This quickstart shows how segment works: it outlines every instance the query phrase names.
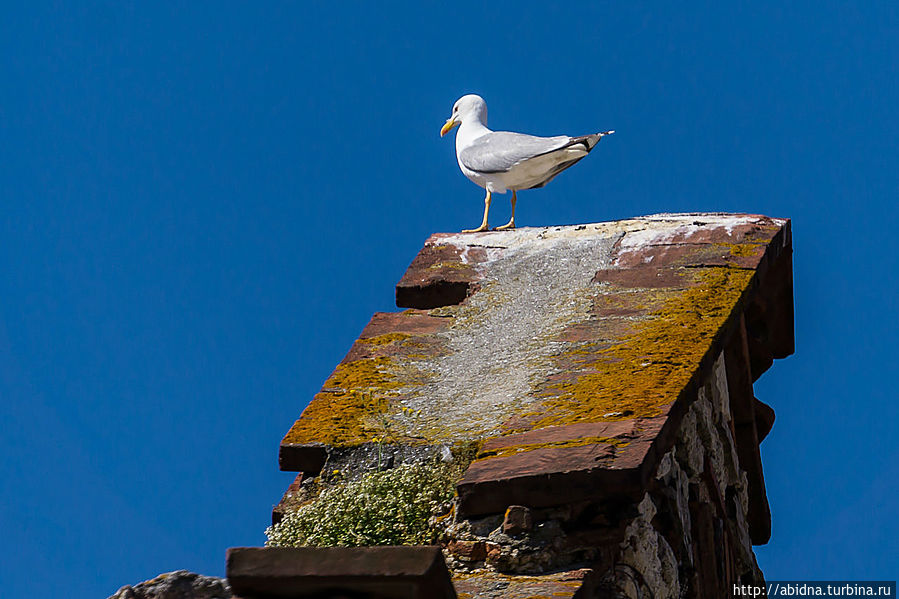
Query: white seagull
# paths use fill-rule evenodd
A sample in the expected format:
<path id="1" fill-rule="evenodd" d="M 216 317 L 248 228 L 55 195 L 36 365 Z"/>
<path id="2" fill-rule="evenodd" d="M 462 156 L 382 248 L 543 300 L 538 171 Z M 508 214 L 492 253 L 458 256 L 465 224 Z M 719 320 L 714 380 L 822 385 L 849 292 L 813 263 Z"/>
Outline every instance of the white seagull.
<path id="1" fill-rule="evenodd" d="M 441 137 L 458 125 L 456 137 L 456 153 L 459 166 L 464 175 L 478 185 L 486 189 L 485 208 L 482 224 L 477 229 L 463 230 L 464 233 L 488 231 L 488 216 L 492 194 L 512 191 L 511 205 L 512 209 L 510 221 L 496 230 L 511 229 L 515 227 L 514 216 L 518 190 L 543 187 L 562 171 L 573 165 L 588 154 L 603 136 L 615 133 L 610 131 L 576 137 L 565 136 L 541 137 L 511 132 L 495 132 L 487 128 L 487 109 L 485 101 L 479 95 L 469 94 L 456 101 L 452 114 L 440 131 Z"/>

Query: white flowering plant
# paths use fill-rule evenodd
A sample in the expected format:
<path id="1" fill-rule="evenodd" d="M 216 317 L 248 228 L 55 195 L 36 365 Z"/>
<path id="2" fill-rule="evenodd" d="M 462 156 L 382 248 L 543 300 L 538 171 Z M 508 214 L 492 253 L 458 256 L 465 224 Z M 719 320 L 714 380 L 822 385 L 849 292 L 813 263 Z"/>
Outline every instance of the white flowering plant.
<path id="1" fill-rule="evenodd" d="M 415 464 L 404 464 L 392 469 L 367 473 L 352 481 L 342 481 L 326 487 L 312 500 L 287 513 L 279 523 L 266 529 L 267 546 L 297 547 L 302 546 L 351 546 L 432 544 L 437 541 L 440 531 L 432 525 L 435 516 L 446 512 L 454 495 L 456 480 L 465 469 L 458 461 L 447 463 L 440 461 Z"/>

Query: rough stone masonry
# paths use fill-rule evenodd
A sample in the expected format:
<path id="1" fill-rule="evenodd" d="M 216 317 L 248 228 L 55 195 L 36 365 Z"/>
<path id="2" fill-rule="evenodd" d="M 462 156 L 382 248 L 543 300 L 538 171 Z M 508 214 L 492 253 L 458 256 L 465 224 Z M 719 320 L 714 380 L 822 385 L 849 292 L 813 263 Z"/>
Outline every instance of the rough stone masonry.
<path id="1" fill-rule="evenodd" d="M 321 472 L 339 471 L 347 485 L 369 472 L 472 452 L 473 459 L 456 484 L 456 497 L 448 512 L 434 515 L 441 547 L 234 548 L 228 551 L 228 577 L 235 597 L 548 597 L 707 598 L 729 596 L 731 585 L 763 581 L 751 545 L 767 542 L 772 530 L 758 445 L 773 427 L 774 410 L 754 397 L 752 384 L 777 359 L 794 352 L 790 221 L 757 215 L 665 214 L 614 222 L 472 234 L 434 234 L 427 241 L 395 289 L 399 312 L 377 313 L 282 440 L 278 462 L 283 470 L 300 472 L 273 513 L 275 523 L 298 505 L 297 497 L 322 482 Z"/>
<path id="2" fill-rule="evenodd" d="M 377 313 L 281 443 L 281 469 L 301 471 L 288 495 L 326 466 L 363 471 L 374 469 L 374 447 L 394 465 L 454 451 L 461 443 L 477 443 L 479 453 L 457 485 L 458 496 L 441 545 L 459 597 L 719 597 L 733 584 L 762 581 L 751 545 L 767 542 L 772 530 L 758 446 L 773 424 L 773 410 L 753 396 L 752 383 L 777 359 L 794 351 L 790 221 L 755 215 L 707 214 L 666 214 L 615 222 L 462 235 L 433 234 L 397 286 L 397 303 L 405 312 Z M 273 516 L 276 521 L 290 502 L 281 502 Z"/>

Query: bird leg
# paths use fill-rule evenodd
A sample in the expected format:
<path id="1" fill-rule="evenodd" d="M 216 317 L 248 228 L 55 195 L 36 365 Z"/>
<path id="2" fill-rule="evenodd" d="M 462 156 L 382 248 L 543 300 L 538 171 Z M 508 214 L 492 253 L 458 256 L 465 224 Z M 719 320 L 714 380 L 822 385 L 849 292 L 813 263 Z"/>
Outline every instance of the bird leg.
<path id="1" fill-rule="evenodd" d="M 496 230 L 500 230 L 513 229 L 515 228 L 514 215 L 515 217 L 515 207 L 517 198 L 516 195 L 516 190 L 512 190 L 511 207 L 511 218 L 509 222 L 505 225 L 497 227 Z"/>
<path id="2" fill-rule="evenodd" d="M 485 201 L 485 209 L 482 223 L 479 228 L 475 229 L 465 230 L 461 231 L 464 233 L 471 233 L 487 231 L 488 229 L 488 215 L 491 202 L 491 194 L 490 190 L 487 190 Z"/>

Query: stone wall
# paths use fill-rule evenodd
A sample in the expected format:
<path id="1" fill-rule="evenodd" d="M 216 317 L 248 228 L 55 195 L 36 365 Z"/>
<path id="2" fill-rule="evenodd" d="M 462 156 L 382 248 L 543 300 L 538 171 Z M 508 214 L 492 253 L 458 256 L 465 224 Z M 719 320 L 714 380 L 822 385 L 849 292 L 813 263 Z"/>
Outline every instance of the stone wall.
<path id="1" fill-rule="evenodd" d="M 395 289 L 400 312 L 377 313 L 281 441 L 279 468 L 299 473 L 274 511 L 269 547 L 229 549 L 228 574 L 234 593 L 244 599 L 269 596 L 277 586 L 284 597 L 319 597 L 324 589 L 360 597 L 533 598 L 713 598 L 730 596 L 732 585 L 763 582 L 751 546 L 768 542 L 772 526 L 758 446 L 773 425 L 774 411 L 754 397 L 753 384 L 776 360 L 794 352 L 790 221 L 760 215 L 658 214 L 616 222 L 472 234 L 435 234 L 429 238 Z M 408 525 L 408 510 L 395 509 L 396 499 L 432 507 L 414 516 L 423 533 L 400 541 L 381 532 Z M 425 479 L 440 493 L 424 497 Z M 383 591 L 401 579 L 404 591 Z M 393 541 L 413 546 L 383 547 Z"/>
<path id="2" fill-rule="evenodd" d="M 451 569 L 462 577 L 496 572 L 508 575 L 537 575 L 553 571 L 586 571 L 596 582 L 596 596 L 632 598 L 720 597 L 732 583 L 762 583 L 763 577 L 754 557 L 747 522 L 749 503 L 747 474 L 740 466 L 735 444 L 725 363 L 723 352 L 681 421 L 674 446 L 664 454 L 645 494 L 635 500 L 609 493 L 611 498 L 596 502 L 579 502 L 541 510 L 512 505 L 505 513 L 474 519 L 460 519 L 450 529 L 451 538 L 444 551 Z"/>
<path id="3" fill-rule="evenodd" d="M 740 466 L 735 444 L 723 353 L 717 360 L 711 379 L 704 385 L 682 421 L 675 446 L 662 458 L 653 483 L 638 507 L 639 515 L 628 525 L 613 574 L 606 574 L 607 586 L 623 597 L 722 597 L 734 583 L 764 583 L 752 549 L 747 522 L 749 503 L 747 474 Z"/>

